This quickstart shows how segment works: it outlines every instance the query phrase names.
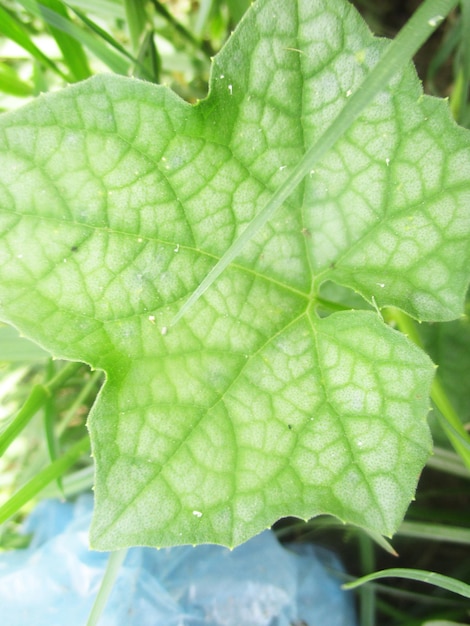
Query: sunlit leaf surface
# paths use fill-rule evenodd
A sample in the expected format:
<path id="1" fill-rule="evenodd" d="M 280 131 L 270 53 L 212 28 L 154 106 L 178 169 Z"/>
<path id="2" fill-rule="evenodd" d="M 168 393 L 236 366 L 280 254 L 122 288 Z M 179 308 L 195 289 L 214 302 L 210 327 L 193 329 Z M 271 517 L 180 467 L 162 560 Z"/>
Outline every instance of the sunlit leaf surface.
<path id="1" fill-rule="evenodd" d="M 175 326 L 169 323 L 195 288 L 344 105 L 379 58 L 386 42 L 374 39 L 355 10 L 342 0 L 258 0 L 213 64 L 209 98 L 192 107 L 167 89 L 118 76 L 100 76 L 48 96 L 0 119 L 0 316 L 59 357 L 84 361 L 108 373 L 89 422 L 96 467 L 96 505 L 91 537 L 93 547 L 107 550 L 135 544 L 158 545 L 213 542 L 234 546 L 286 515 L 308 518 L 324 512 L 390 536 L 402 520 L 431 447 L 426 418 L 433 367 L 426 355 L 383 322 L 376 311 L 351 310 L 319 318 L 315 304 L 322 284 L 330 280 L 360 293 L 374 307 L 393 305 L 422 320 L 448 320 L 460 315 L 468 279 L 470 220 L 470 135 L 452 123 L 445 103 L 424 96 L 412 67 L 396 76 L 262 231 Z"/>

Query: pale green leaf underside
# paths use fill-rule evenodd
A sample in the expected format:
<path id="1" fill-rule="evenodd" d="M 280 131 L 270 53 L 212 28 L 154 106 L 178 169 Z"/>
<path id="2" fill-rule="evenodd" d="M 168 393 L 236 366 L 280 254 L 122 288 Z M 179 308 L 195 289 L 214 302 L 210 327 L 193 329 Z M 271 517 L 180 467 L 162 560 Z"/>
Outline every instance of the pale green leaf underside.
<path id="1" fill-rule="evenodd" d="M 468 279 L 470 220 L 470 155 L 468 134 L 454 125 L 443 103 L 424 97 L 411 67 L 378 97 L 281 210 L 175 327 L 167 328 L 178 309 L 334 117 L 380 55 L 384 43 L 374 40 L 355 11 L 342 1 L 258 0 L 214 63 L 209 98 L 196 106 L 187 105 L 165 88 L 107 75 L 38 99 L 31 105 L 0 119 L 0 316 L 60 357 L 85 361 L 107 372 L 107 380 L 89 420 L 96 467 L 96 508 L 92 531 L 92 545 L 106 550 L 134 544 L 163 545 L 209 542 L 237 545 L 286 514 L 306 518 L 324 512 L 389 535 L 398 528 L 431 445 L 425 418 L 433 368 L 428 358 L 371 312 L 351 311 L 321 319 L 315 314 L 315 297 L 324 281 L 331 280 L 360 292 L 369 302 L 400 307 L 419 319 L 445 320 L 459 316 Z"/>

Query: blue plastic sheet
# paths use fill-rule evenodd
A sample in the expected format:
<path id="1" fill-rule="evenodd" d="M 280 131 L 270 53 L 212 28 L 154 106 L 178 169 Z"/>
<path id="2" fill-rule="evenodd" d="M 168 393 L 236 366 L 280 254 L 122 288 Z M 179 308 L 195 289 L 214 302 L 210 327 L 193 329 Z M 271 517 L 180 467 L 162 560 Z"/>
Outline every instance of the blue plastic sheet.
<path id="1" fill-rule="evenodd" d="M 267 531 L 232 551 L 218 546 L 206 545 L 195 547 L 184 546 L 167 549 L 134 548 L 129 550 L 99 624 L 105 626 L 353 626 L 355 621 L 351 595 L 340 590 L 340 583 L 332 571 L 342 569 L 333 553 L 308 545 L 282 546 L 271 531 Z M 92 497 L 87 495 L 79 498 L 74 504 L 51 501 L 42 501 L 26 521 L 25 532 L 33 532 L 34 536 L 29 549 L 0 554 L 0 625 L 5 626 L 85 626 L 102 579 L 109 554 L 88 550 L 88 533 L 93 503 Z"/>

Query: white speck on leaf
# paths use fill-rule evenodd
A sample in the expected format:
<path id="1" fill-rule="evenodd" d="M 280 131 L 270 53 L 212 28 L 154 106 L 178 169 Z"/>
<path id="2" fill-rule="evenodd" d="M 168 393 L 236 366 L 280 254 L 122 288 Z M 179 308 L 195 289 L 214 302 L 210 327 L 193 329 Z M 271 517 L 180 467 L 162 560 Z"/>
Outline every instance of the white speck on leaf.
<path id="1" fill-rule="evenodd" d="M 175 246 L 174 251 L 175 253 L 179 252 L 180 244 L 176 244 L 176 248 Z"/>
<path id="2" fill-rule="evenodd" d="M 155 319 L 156 319 L 154 315 L 150 315 L 149 314 L 148 319 L 153 325 L 155 323 Z"/>
<path id="3" fill-rule="evenodd" d="M 439 15 L 436 16 L 428 20 L 428 22 L 429 26 L 433 27 L 433 28 L 437 26 L 443 21 L 444 17 L 445 16 Z"/>
<path id="4" fill-rule="evenodd" d="M 352 90 L 350 89 L 349 88 L 346 92 L 346 97 L 350 97 L 352 94 Z"/>
<path id="5" fill-rule="evenodd" d="M 161 334 L 162 336 L 166 335 L 168 331 L 168 327 L 164 326 L 161 329 Z"/>
<path id="6" fill-rule="evenodd" d="M 202 513 L 202 512 L 195 510 L 191 513 L 196 517 L 201 518 L 203 514 Z"/>
<path id="7" fill-rule="evenodd" d="M 229 84 L 228 87 L 228 89 L 230 93 L 230 95 L 233 95 L 233 88 L 232 84 Z"/>
<path id="8" fill-rule="evenodd" d="M 295 52 L 302 54 L 305 54 L 305 52 L 297 48 L 290 47 L 286 47 L 285 50 Z"/>

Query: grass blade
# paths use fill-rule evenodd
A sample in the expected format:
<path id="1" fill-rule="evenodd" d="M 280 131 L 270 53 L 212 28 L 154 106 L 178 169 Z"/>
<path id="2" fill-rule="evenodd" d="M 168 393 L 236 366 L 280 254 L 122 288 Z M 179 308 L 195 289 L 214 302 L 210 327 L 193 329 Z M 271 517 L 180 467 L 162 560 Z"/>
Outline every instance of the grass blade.
<path id="1" fill-rule="evenodd" d="M 104 31 L 98 27 L 90 20 L 79 15 L 89 28 L 93 25 L 92 30 L 100 35 L 100 37 L 95 37 L 69 20 L 64 18 L 53 10 L 43 5 L 38 4 L 35 0 L 18 0 L 31 14 L 36 16 L 45 20 L 49 26 L 53 27 L 65 33 L 87 48 L 99 59 L 115 73 L 124 75 L 128 74 L 129 64 L 122 56 L 130 56 L 109 34 L 103 35 Z M 105 45 L 104 40 L 108 43 L 112 42 L 113 48 L 118 49 L 119 55 L 112 49 Z M 77 9 L 73 11 L 78 15 Z"/>
<path id="2" fill-rule="evenodd" d="M 438 410 L 436 414 L 439 422 L 455 450 L 459 455 L 468 469 L 470 469 L 470 435 L 465 429 L 460 420 L 440 381 L 438 376 L 435 376 L 431 390 L 431 398 Z M 395 308 L 391 308 L 384 312 L 386 319 L 393 320 L 397 325 L 401 332 L 407 335 L 410 340 L 424 350 L 423 344 L 417 330 L 416 323 L 405 313 Z"/>
<path id="3" fill-rule="evenodd" d="M 371 581 L 390 577 L 407 579 L 434 585 L 438 587 L 462 596 L 466 598 L 470 598 L 470 585 L 450 577 L 433 572 L 422 570 L 402 568 L 393 568 L 366 575 L 351 582 L 342 585 L 342 589 L 353 589 Z"/>
<path id="4" fill-rule="evenodd" d="M 141 0 L 125 0 L 125 6 L 128 25 L 132 44 L 133 52 L 137 59 L 136 67 L 134 73 L 135 77 L 144 78 L 153 82 L 157 83 L 159 79 L 160 65 L 160 61 L 154 38 L 154 34 L 152 25 L 145 10 L 145 3 Z"/>
<path id="5" fill-rule="evenodd" d="M 154 7 L 157 13 L 161 15 L 180 35 L 198 49 L 206 53 L 207 54 L 201 41 L 196 37 L 182 24 L 177 20 L 159 0 L 151 0 Z"/>
<path id="6" fill-rule="evenodd" d="M 31 420 L 39 409 L 45 404 L 52 394 L 63 386 L 66 380 L 72 376 L 78 369 L 82 367 L 82 363 L 71 362 L 61 369 L 56 376 L 45 385 L 35 385 L 33 389 L 14 419 L 3 432 L 0 437 L 0 457 L 8 447 Z"/>
<path id="7" fill-rule="evenodd" d="M 16 43 L 25 50 L 40 63 L 49 68 L 56 73 L 63 79 L 68 81 L 68 77 L 60 70 L 56 63 L 44 54 L 32 41 L 29 34 L 20 22 L 14 19 L 10 13 L 0 6 L 0 33 Z"/>
<path id="8" fill-rule="evenodd" d="M 427 540 L 459 544 L 464 545 L 470 545 L 470 529 L 461 527 L 427 523 L 425 522 L 404 521 L 397 532 L 397 535 Z"/>
<path id="9" fill-rule="evenodd" d="M 58 442 L 55 430 L 56 415 L 57 415 L 55 403 L 55 394 L 50 394 L 46 400 L 44 406 L 43 416 L 45 436 L 50 460 L 52 462 L 58 458 Z M 54 363 L 50 358 L 47 364 L 47 370 L 48 382 L 54 379 Z M 60 475 L 57 479 L 57 486 L 62 493 L 62 497 L 64 497 L 62 481 L 62 477 Z"/>
<path id="10" fill-rule="evenodd" d="M 148 22 L 147 13 L 146 15 L 144 4 L 141 0 L 124 0 L 125 9 L 128 26 L 134 54 L 139 50 L 140 44 Z"/>
<path id="11" fill-rule="evenodd" d="M 138 59 L 139 65 L 137 69 L 141 68 L 145 68 L 145 74 L 141 71 L 135 71 L 134 76 L 141 78 L 145 78 L 155 83 L 159 82 L 161 66 L 161 60 L 155 43 L 153 30 L 147 30 L 138 53 Z"/>
<path id="12" fill-rule="evenodd" d="M 49 465 L 41 471 L 29 481 L 15 494 L 4 504 L 0 508 L 0 523 L 4 522 L 17 512 L 28 502 L 40 493 L 44 487 L 61 476 L 81 457 L 89 451 L 90 447 L 90 443 L 88 434 L 71 447 L 58 459 Z"/>
<path id="13" fill-rule="evenodd" d="M 470 473 L 463 463 L 461 457 L 452 451 L 435 446 L 433 454 L 427 461 L 427 466 L 434 469 L 456 476 L 458 476 L 470 480 Z"/>
<path id="14" fill-rule="evenodd" d="M 125 15 L 124 8 L 122 4 L 122 0 L 73 0 L 73 2 L 65 2 L 71 9 L 71 6 L 92 15 L 103 17 L 107 19 L 111 18 L 116 19 L 124 19 Z"/>
<path id="15" fill-rule="evenodd" d="M 452 445 L 468 469 L 470 469 L 470 436 L 462 424 L 459 417 L 455 411 L 438 377 L 436 377 L 433 382 L 431 393 L 431 397 L 439 412 L 436 413 L 438 420 Z"/>
<path id="16" fill-rule="evenodd" d="M 33 95 L 33 85 L 19 78 L 18 74 L 7 64 L 3 62 L 0 62 L 0 91 L 12 95 L 19 97 L 25 97 Z"/>
<path id="17" fill-rule="evenodd" d="M 96 40 L 87 33 L 84 33 L 92 40 L 101 47 L 95 51 L 89 46 L 90 50 L 116 73 L 123 74 L 127 74 L 129 69 L 129 61 L 137 66 L 141 67 L 138 60 L 130 53 L 110 35 L 87 16 L 76 8 L 72 8 L 74 12 L 89 29 L 96 34 L 98 38 Z M 116 71 L 107 61 L 108 55 L 111 55 L 114 63 L 115 59 L 119 59 L 120 71 Z M 127 62 L 118 55 L 115 55 L 113 51 L 104 45 L 102 42 L 106 42 L 122 56 L 129 60 Z M 145 68 L 141 68 L 144 73 Z M 125 71 L 121 71 L 126 67 Z"/>
<path id="18" fill-rule="evenodd" d="M 197 37 L 201 38 L 202 36 L 211 11 L 212 10 L 213 0 L 202 0 L 199 4 L 198 12 L 196 21 L 194 29 Z"/>
<path id="19" fill-rule="evenodd" d="M 49 29 L 62 53 L 64 62 L 69 69 L 74 81 L 84 80 L 92 75 L 87 58 L 80 43 L 73 37 L 69 34 L 54 26 L 49 24 Z M 70 21 L 69 16 L 62 2 L 58 0 L 41 0 L 40 8 L 43 6 L 53 11 L 65 20 Z M 45 16 L 46 23 L 48 23 L 47 16 Z"/>
<path id="20" fill-rule="evenodd" d="M 460 42 L 458 59 L 459 67 L 455 84 L 450 100 L 451 109 L 455 118 L 460 123 L 464 123 L 468 109 L 468 99 L 470 92 L 470 44 L 469 40 L 470 36 L 470 0 L 461 0 L 461 15 L 462 31 L 460 35 Z"/>

